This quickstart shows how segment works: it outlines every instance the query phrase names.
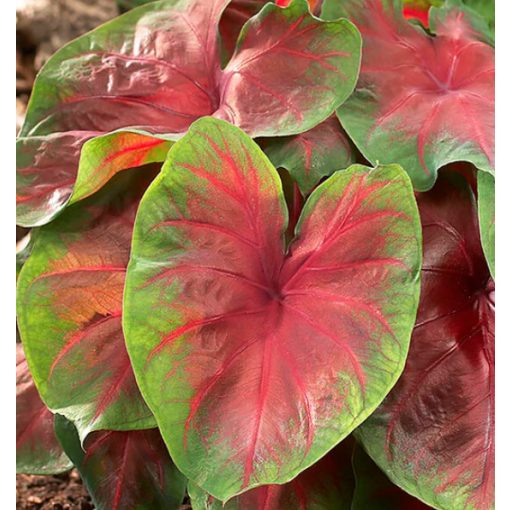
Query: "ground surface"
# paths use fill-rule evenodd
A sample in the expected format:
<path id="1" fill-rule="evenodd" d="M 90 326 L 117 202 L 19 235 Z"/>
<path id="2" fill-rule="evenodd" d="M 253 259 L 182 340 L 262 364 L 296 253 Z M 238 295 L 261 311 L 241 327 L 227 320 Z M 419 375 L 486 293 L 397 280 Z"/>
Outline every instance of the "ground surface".
<path id="1" fill-rule="evenodd" d="M 93 510 L 94 508 L 86 491 L 76 470 L 74 470 L 69 473 L 53 476 L 16 475 L 16 510 Z"/>

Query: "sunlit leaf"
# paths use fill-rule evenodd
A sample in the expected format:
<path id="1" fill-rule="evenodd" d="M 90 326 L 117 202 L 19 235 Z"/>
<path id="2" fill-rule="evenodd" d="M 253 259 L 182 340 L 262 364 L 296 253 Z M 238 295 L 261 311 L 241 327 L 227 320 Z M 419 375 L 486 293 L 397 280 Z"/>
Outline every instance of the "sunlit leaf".
<path id="1" fill-rule="evenodd" d="M 126 281 L 124 331 L 139 386 L 154 414 L 173 458 L 183 474 L 221 501 L 262 484 L 285 483 L 310 466 L 358 426 L 377 406 L 396 381 L 403 366 L 418 302 L 421 237 L 415 202 L 408 177 L 398 166 L 373 169 L 358 166 L 336 173 L 314 191 L 305 205 L 289 252 L 284 247 L 287 212 L 279 176 L 259 147 L 237 128 L 215 119 L 204 119 L 194 124 L 186 136 L 172 148 L 162 173 L 151 186 L 141 203 L 134 232 L 133 249 Z"/>

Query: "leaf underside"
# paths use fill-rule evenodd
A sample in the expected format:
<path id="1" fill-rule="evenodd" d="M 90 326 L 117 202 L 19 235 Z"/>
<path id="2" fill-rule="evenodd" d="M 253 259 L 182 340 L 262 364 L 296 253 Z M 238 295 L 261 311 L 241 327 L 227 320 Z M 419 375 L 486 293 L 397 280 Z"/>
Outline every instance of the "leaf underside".
<path id="1" fill-rule="evenodd" d="M 315 462 L 368 416 L 394 384 L 403 366 L 418 299 L 420 256 L 420 232 L 415 203 L 407 176 L 399 167 L 386 167 L 371 171 L 359 165 L 335 174 L 311 194 L 296 228 L 296 238 L 287 254 L 284 246 L 287 212 L 278 173 L 255 143 L 238 129 L 220 120 L 204 119 L 195 123 L 183 140 L 173 146 L 163 171 L 142 199 L 134 231 L 133 250 L 126 281 L 124 327 L 128 348 L 142 393 L 152 410 L 175 462 L 188 477 L 218 499 L 224 500 L 261 484 L 284 483 Z"/>
<path id="2" fill-rule="evenodd" d="M 434 507 L 445 510 L 486 510 L 494 507 L 494 286 L 480 244 L 476 204 L 471 188 L 460 175 L 446 173 L 440 176 L 433 190 L 419 195 L 418 202 L 423 226 L 424 252 L 421 299 L 406 366 L 400 380 L 381 406 L 359 429 L 359 436 L 368 452 L 395 483 Z"/>

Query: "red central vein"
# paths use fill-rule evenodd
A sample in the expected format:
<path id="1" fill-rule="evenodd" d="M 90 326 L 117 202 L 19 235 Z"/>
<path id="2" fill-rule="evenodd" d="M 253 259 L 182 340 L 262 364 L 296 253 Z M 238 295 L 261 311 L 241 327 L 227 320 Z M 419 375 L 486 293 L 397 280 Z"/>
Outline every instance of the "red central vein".
<path id="1" fill-rule="evenodd" d="M 103 390 L 103 394 L 101 399 L 97 405 L 96 411 L 93 417 L 92 421 L 96 421 L 103 413 L 107 407 L 111 404 L 121 391 L 121 387 L 126 379 L 132 372 L 130 360 L 125 352 L 125 359 L 121 370 L 117 372 L 116 377 L 117 379 L 113 385 L 113 386 L 108 385 Z"/>
<path id="2" fill-rule="evenodd" d="M 441 102 L 436 102 L 430 111 L 418 130 L 417 139 L 417 147 L 420 164 L 424 172 L 428 176 L 430 176 L 430 171 L 427 166 L 425 159 L 425 148 L 428 136 L 431 130 L 434 121 L 441 105 Z"/>
<path id="3" fill-rule="evenodd" d="M 274 344 L 275 332 L 273 331 L 266 336 L 261 367 L 261 374 L 258 394 L 259 394 L 255 418 L 255 424 L 248 449 L 245 463 L 243 489 L 249 485 L 254 467 L 254 459 L 257 443 L 260 437 L 260 432 L 263 413 L 269 391 L 269 385 L 272 357 Z"/>
<path id="4" fill-rule="evenodd" d="M 39 276 L 32 281 L 34 282 L 46 278 L 56 276 L 61 276 L 63 275 L 81 272 L 126 272 L 126 267 L 124 266 L 103 265 L 93 266 L 74 268 L 64 269 L 45 273 Z"/>
<path id="5" fill-rule="evenodd" d="M 268 287 L 241 274 L 232 272 L 219 268 L 189 264 L 181 264 L 180 266 L 168 268 L 148 280 L 144 286 L 149 285 L 156 281 L 166 277 L 173 272 L 179 272 L 183 271 L 187 272 L 191 270 L 194 271 L 200 271 L 213 272 L 225 277 L 230 278 L 262 290 L 270 294 L 274 291 Z"/>
<path id="6" fill-rule="evenodd" d="M 136 144 L 132 144 L 109 155 L 103 159 L 102 164 L 98 166 L 94 173 L 97 173 L 101 169 L 103 169 L 108 163 L 125 155 L 133 152 L 143 150 L 147 152 L 149 151 L 147 150 L 167 142 L 166 140 L 157 139 L 144 142 L 140 142 Z"/>
<path id="7" fill-rule="evenodd" d="M 240 197 L 217 179 L 209 173 L 208 173 L 202 168 L 187 164 L 183 162 L 176 163 L 176 165 L 187 170 L 197 177 L 205 180 L 209 182 L 212 186 L 221 191 L 226 195 L 231 198 L 243 207 L 243 201 L 241 197 Z"/>
<path id="8" fill-rule="evenodd" d="M 197 393 L 191 402 L 189 414 L 186 420 L 184 430 L 184 448 L 187 448 L 187 439 L 190 425 L 200 406 L 203 400 L 212 389 L 223 374 L 239 357 L 243 353 L 259 341 L 257 337 L 255 340 L 242 345 L 239 349 L 235 350 L 233 354 L 225 360 L 220 368 Z"/>
<path id="9" fill-rule="evenodd" d="M 282 354 L 282 358 L 287 364 L 292 374 L 303 399 L 307 421 L 307 440 L 305 456 L 307 455 L 311 447 L 313 440 L 315 428 L 312 411 L 312 406 L 309 400 L 306 388 L 299 371 L 295 360 L 290 351 L 288 350 L 283 351 L 279 343 L 278 345 L 279 349 Z"/>
<path id="10" fill-rule="evenodd" d="M 301 292 L 299 291 L 291 291 L 287 294 L 308 297 L 314 297 L 319 299 L 323 299 L 331 303 L 339 304 L 348 307 L 353 306 L 364 310 L 381 325 L 394 340 L 400 346 L 394 333 L 391 327 L 384 317 L 380 310 L 367 303 L 365 303 L 357 299 L 344 296 L 339 296 L 330 293 L 318 291 Z"/>
<path id="11" fill-rule="evenodd" d="M 57 365 L 68 352 L 75 346 L 85 339 L 92 330 L 116 318 L 122 317 L 122 310 L 113 312 L 109 315 L 86 326 L 73 334 L 69 340 L 60 351 L 54 360 L 50 368 L 48 376 L 48 380 L 51 379 L 53 372 Z M 120 335 L 122 331 L 119 329 Z"/>
<path id="12" fill-rule="evenodd" d="M 130 435 L 128 431 L 127 433 L 123 434 L 125 438 L 123 455 L 120 466 L 117 472 L 118 474 L 114 496 L 112 504 L 112 510 L 118 510 L 119 508 L 122 492 L 122 488 L 124 480 L 126 466 L 127 462 L 128 454 L 128 448 Z"/>
<path id="13" fill-rule="evenodd" d="M 205 223 L 192 220 L 182 219 L 178 219 L 174 220 L 168 220 L 158 223 L 151 228 L 151 230 L 164 226 L 181 226 L 179 225 L 188 226 L 194 228 L 199 228 L 223 234 L 233 238 L 243 244 L 252 248 L 257 249 L 259 248 L 258 244 L 232 230 L 231 229 L 209 223 Z"/>
<path id="14" fill-rule="evenodd" d="M 192 120 L 196 120 L 198 116 L 174 110 L 166 106 L 145 100 L 139 97 L 106 95 L 95 95 L 93 96 L 75 96 L 71 98 L 68 98 L 60 104 L 59 108 L 61 111 L 67 106 L 72 106 L 73 104 L 99 100 L 126 103 L 134 103 L 149 107 L 151 109 L 158 110 L 166 114 L 172 115 L 174 116 Z"/>
<path id="15" fill-rule="evenodd" d="M 235 70 L 238 71 L 252 62 L 259 59 L 263 56 L 276 48 L 285 42 L 285 40 L 289 38 L 297 27 L 301 24 L 304 19 L 304 16 L 300 16 L 295 22 L 293 22 L 286 32 L 275 42 L 266 48 L 241 61 L 239 65 L 236 66 Z M 303 31 L 311 30 L 315 28 L 314 25 L 309 25 L 311 26 L 307 27 L 302 31 L 298 34 L 307 33 Z"/>
<path id="16" fill-rule="evenodd" d="M 327 236 L 319 248 L 312 252 L 309 256 L 286 283 L 283 288 L 284 289 L 291 287 L 291 283 L 295 284 L 302 278 L 304 274 L 309 268 L 311 261 L 321 254 L 333 243 L 341 236 L 353 229 L 358 227 L 369 221 L 382 219 L 387 217 L 394 218 L 398 218 L 400 217 L 407 218 L 405 214 L 392 211 L 385 211 L 367 215 L 355 221 L 348 223 L 343 222 L 343 223 L 335 234 Z M 346 216 L 347 218 L 349 216 L 348 212 Z"/>
<path id="17" fill-rule="evenodd" d="M 16 203 L 23 203 L 48 194 L 49 192 L 57 190 L 66 186 L 73 186 L 75 181 L 74 180 L 67 180 L 56 184 L 48 185 L 38 185 L 37 189 L 39 189 L 41 191 L 35 192 L 33 192 L 29 195 L 16 195 Z M 42 187 L 44 188 L 41 190 L 40 189 Z"/>

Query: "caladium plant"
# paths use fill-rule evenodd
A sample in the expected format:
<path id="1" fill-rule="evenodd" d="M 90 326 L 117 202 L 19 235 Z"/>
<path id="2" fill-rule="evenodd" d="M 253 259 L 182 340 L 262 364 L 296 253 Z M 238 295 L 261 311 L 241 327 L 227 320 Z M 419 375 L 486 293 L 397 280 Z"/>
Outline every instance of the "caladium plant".
<path id="1" fill-rule="evenodd" d="M 179 509 L 186 491 L 194 510 L 354 510 L 389 509 L 489 510 L 494 506 L 494 287 L 495 270 L 494 78 L 493 16 L 477 1 L 320 0 L 243 0 L 138 0 L 121 4 L 125 14 L 64 47 L 51 58 L 38 77 L 18 143 L 18 223 L 33 227 L 28 245 L 17 257 L 18 284 L 17 313 L 22 346 L 17 344 L 18 472 L 51 473 L 77 467 L 98 510 Z"/>
<path id="2" fill-rule="evenodd" d="M 69 44 L 54 55 L 39 74 L 18 143 L 18 222 L 26 226 L 39 225 L 50 221 L 69 200 L 76 201 L 97 191 L 115 172 L 146 163 L 163 160 L 171 140 L 178 138 L 196 118 L 209 114 L 231 121 L 253 136 L 289 135 L 305 131 L 328 117 L 351 94 L 357 78 L 360 61 L 360 37 L 356 28 L 346 19 L 326 23 L 310 15 L 306 0 L 296 0 L 285 10 L 269 3 L 243 26 L 234 55 L 222 70 L 219 50 L 218 25 L 229 0 L 163 0 L 138 7 Z"/>

